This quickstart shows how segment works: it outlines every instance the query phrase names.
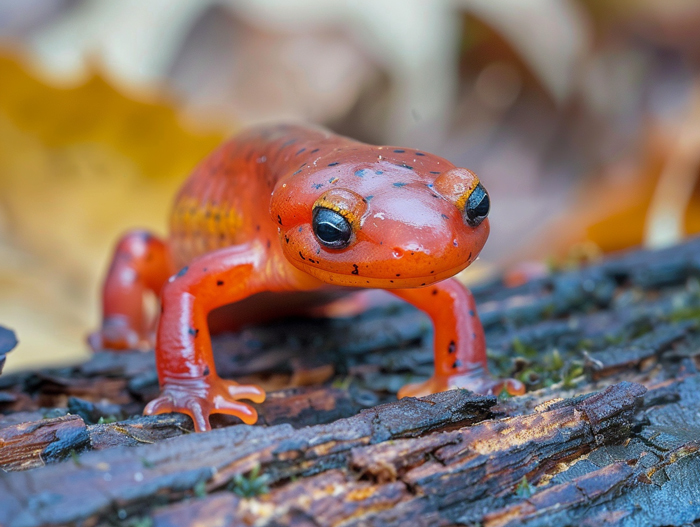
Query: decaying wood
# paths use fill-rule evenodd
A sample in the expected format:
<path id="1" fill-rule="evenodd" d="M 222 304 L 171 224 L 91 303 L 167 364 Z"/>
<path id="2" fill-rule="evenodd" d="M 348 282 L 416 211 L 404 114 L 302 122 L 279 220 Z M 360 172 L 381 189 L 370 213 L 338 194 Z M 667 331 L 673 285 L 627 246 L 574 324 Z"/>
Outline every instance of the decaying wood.
<path id="1" fill-rule="evenodd" d="M 67 416 L 13 425 L 0 429 L 0 467 L 6 471 L 31 469 L 42 466 L 46 463 L 63 459 L 72 451 L 78 451 L 84 448 L 89 440 L 85 424 L 80 417 L 71 415 Z"/>
<path id="2" fill-rule="evenodd" d="M 399 386 L 429 376 L 432 358 L 429 320 L 410 307 L 396 304 L 377 308 L 352 319 L 287 321 L 216 338 L 215 351 L 222 376 L 263 383 L 270 393 L 267 401 L 259 406 L 260 425 L 249 427 L 223 416 L 215 416 L 213 432 L 193 435 L 191 421 L 183 415 L 140 416 L 143 407 L 158 391 L 152 353 L 99 353 L 81 366 L 0 376 L 0 477 L 0 525 L 13 527 L 63 523 L 165 525 L 219 524 L 272 526 L 361 525 L 479 525 L 492 527 L 567 525 L 679 525 L 700 519 L 700 282 L 700 240 L 662 251 L 628 253 L 588 267 L 557 273 L 511 289 L 496 281 L 474 290 L 486 331 L 493 372 L 520 377 L 530 389 L 524 397 L 498 399 L 458 390 L 421 399 L 394 400 Z"/>

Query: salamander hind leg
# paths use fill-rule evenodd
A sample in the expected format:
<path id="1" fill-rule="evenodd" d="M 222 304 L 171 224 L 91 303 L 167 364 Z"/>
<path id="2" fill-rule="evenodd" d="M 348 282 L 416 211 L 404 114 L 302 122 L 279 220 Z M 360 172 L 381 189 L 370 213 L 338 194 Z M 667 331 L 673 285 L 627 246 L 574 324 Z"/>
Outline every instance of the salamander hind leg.
<path id="1" fill-rule="evenodd" d="M 118 350 L 141 348 L 147 348 L 153 345 L 153 336 L 152 332 L 154 321 L 148 320 L 144 311 L 144 297 L 149 291 L 158 296 L 163 285 L 173 271 L 170 255 L 167 246 L 161 239 L 144 231 L 131 231 L 122 237 L 116 247 L 108 273 L 103 285 L 102 308 L 102 323 L 100 329 L 88 336 L 88 342 L 93 350 L 109 349 Z"/>
<path id="2" fill-rule="evenodd" d="M 398 393 L 399 398 L 408 396 L 419 397 L 452 389 L 461 388 L 484 394 L 492 393 L 497 394 L 505 389 L 510 395 L 519 395 L 525 392 L 524 385 L 519 381 L 512 379 L 500 379 L 492 377 L 488 372 L 484 331 L 476 312 L 476 306 L 471 292 L 455 279 L 449 279 L 432 286 L 412 289 L 396 289 L 391 292 L 427 313 L 432 319 L 434 326 L 434 346 L 435 368 L 433 376 L 425 382 L 406 385 Z"/>

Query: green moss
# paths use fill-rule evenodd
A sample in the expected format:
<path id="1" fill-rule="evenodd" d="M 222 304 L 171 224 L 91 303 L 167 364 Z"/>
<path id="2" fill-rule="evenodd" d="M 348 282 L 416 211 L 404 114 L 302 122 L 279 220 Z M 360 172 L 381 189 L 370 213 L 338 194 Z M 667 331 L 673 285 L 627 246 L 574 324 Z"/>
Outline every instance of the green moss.
<path id="1" fill-rule="evenodd" d="M 667 317 L 670 322 L 683 322 L 691 320 L 700 321 L 700 306 L 695 306 L 693 307 L 682 307 L 671 312 Z"/>
<path id="2" fill-rule="evenodd" d="M 131 518 L 121 524 L 125 527 L 151 527 L 155 524 L 152 518 L 144 516 L 145 517 L 137 517 Z"/>
<path id="3" fill-rule="evenodd" d="M 575 379 L 582 376 L 584 372 L 583 364 L 579 362 L 573 362 L 569 364 L 563 376 L 562 380 L 562 384 L 565 389 L 570 389 L 574 388 L 576 384 Z"/>
<path id="4" fill-rule="evenodd" d="M 511 344 L 513 351 L 517 354 L 527 358 L 536 358 L 539 354 L 538 350 L 532 346 L 524 344 L 521 340 L 515 337 Z"/>
<path id="5" fill-rule="evenodd" d="M 498 398 L 498 399 L 504 401 L 512 398 L 513 396 L 506 390 L 504 389 L 499 393 Z"/>
<path id="6" fill-rule="evenodd" d="M 207 495 L 206 486 L 206 481 L 202 480 L 203 481 L 200 481 L 194 486 L 193 491 L 194 495 L 199 498 L 203 498 Z"/>
<path id="7" fill-rule="evenodd" d="M 265 474 L 260 474 L 261 465 L 256 465 L 246 476 L 239 474 L 235 476 L 229 485 L 228 489 L 238 495 L 247 498 L 267 494 L 269 490 L 268 484 L 269 480 L 269 476 Z"/>
<path id="8" fill-rule="evenodd" d="M 530 485 L 528 481 L 526 476 L 523 477 L 515 488 L 515 492 L 516 496 L 523 498 L 528 498 L 532 496 L 535 491 L 534 487 Z"/>

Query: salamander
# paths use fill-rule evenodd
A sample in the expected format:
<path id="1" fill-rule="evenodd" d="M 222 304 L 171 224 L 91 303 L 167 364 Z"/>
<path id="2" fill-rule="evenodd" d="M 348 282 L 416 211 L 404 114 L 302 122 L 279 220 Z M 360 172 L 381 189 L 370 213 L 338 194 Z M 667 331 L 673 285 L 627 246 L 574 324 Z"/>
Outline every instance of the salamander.
<path id="1" fill-rule="evenodd" d="M 477 258 L 489 234 L 489 196 L 475 173 L 418 149 L 363 144 L 316 127 L 293 125 L 252 127 L 222 145 L 196 168 L 175 198 L 167 240 L 144 231 L 130 231 L 119 240 L 103 288 L 101 328 L 88 339 L 94 349 L 128 349 L 147 344 L 153 331 L 144 314 L 144 294 L 160 295 L 160 310 L 155 337 L 155 350 L 161 394 L 144 408 L 145 415 L 179 411 L 192 417 L 196 431 L 210 430 L 209 416 L 213 413 L 233 414 L 249 425 L 257 421 L 256 409 L 241 400 L 263 402 L 266 393 L 258 386 L 240 384 L 217 376 L 211 346 L 209 313 L 225 305 L 242 306 L 235 317 L 238 325 L 335 299 L 341 294 L 365 288 L 383 288 L 428 314 L 434 325 L 434 374 L 428 381 L 403 387 L 398 397 L 421 396 L 453 388 L 465 388 L 480 392 L 497 392 L 505 387 L 512 394 L 522 393 L 523 385 L 511 379 L 499 380 L 488 375 L 484 334 L 471 293 L 454 276 Z"/>

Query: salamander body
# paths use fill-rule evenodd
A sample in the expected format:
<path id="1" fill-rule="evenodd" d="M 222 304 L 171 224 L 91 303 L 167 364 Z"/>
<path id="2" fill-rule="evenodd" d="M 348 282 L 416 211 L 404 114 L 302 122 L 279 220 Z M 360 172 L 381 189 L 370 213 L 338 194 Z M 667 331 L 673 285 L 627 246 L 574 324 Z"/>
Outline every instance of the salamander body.
<path id="1" fill-rule="evenodd" d="M 250 129 L 229 140 L 197 167 L 176 196 L 167 240 L 142 231 L 129 232 L 119 242 L 103 288 L 103 326 L 89 338 L 93 348 L 129 349 L 149 342 L 149 327 L 143 313 L 143 296 L 148 290 L 160 295 L 161 307 L 155 342 L 157 364 L 162 393 L 146 407 L 145 413 L 184 412 L 192 417 L 197 431 L 208 430 L 210 413 L 234 414 L 250 425 L 258 419 L 254 408 L 240 400 L 264 401 L 265 393 L 258 387 L 221 379 L 216 373 L 212 352 L 208 314 L 221 306 L 246 306 L 235 311 L 238 325 L 285 312 L 278 302 L 253 308 L 255 298 L 269 301 L 272 293 L 302 300 L 282 303 L 289 309 L 328 302 L 355 288 L 382 288 L 425 311 L 435 324 L 435 374 L 426 382 L 403 387 L 398 396 L 419 396 L 458 387 L 484 392 L 497 391 L 504 385 L 512 394 L 523 390 L 516 381 L 497 381 L 488 376 L 483 332 L 471 293 L 453 277 L 477 258 L 489 234 L 489 197 L 475 173 L 435 156 L 415 149 L 366 145 L 318 128 L 287 125 Z"/>

